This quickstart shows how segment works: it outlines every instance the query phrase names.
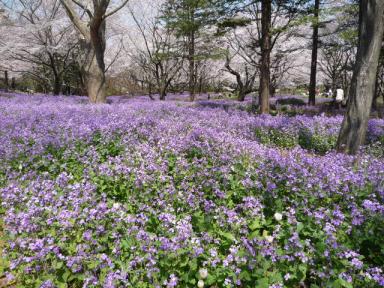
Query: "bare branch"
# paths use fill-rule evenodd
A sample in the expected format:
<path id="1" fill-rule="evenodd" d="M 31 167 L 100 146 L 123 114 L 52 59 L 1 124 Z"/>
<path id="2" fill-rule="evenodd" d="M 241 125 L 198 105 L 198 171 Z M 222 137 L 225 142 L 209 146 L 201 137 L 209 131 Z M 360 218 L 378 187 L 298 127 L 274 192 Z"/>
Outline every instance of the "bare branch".
<path id="1" fill-rule="evenodd" d="M 83 36 L 87 39 L 91 38 L 90 37 L 86 24 L 82 21 L 81 20 L 75 11 L 75 10 L 70 1 L 68 0 L 60 0 L 66 11 L 68 16 L 75 26 Z"/>
<path id="2" fill-rule="evenodd" d="M 77 0 L 72 0 L 73 2 L 87 13 L 90 18 L 93 16 L 91 12 L 87 7 L 87 6 Z"/>
<path id="3" fill-rule="evenodd" d="M 105 15 L 104 15 L 103 19 L 105 19 L 110 16 L 114 14 L 124 7 L 128 2 L 130 0 L 125 0 L 120 4 L 122 5 L 120 5 Z"/>

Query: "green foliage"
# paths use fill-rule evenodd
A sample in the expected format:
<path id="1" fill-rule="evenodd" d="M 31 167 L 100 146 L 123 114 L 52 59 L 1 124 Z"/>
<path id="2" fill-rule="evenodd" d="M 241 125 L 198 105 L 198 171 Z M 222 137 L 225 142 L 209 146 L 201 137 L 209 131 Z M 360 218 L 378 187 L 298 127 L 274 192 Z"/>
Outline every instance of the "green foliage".
<path id="1" fill-rule="evenodd" d="M 360 254 L 364 256 L 365 261 L 370 263 L 379 267 L 384 267 L 384 243 L 382 239 L 381 235 L 384 235 L 384 221 L 383 217 L 373 215 L 371 219 L 360 226 L 358 226 L 353 229 L 350 237 L 354 247 L 358 249 Z"/>
<path id="2" fill-rule="evenodd" d="M 198 32 L 214 20 L 210 18 L 213 16 L 212 5 L 211 1 L 207 0 L 169 0 L 164 3 L 162 9 L 162 15 L 160 19 L 165 22 L 166 26 L 174 30 L 178 37 L 188 36 L 192 33 L 196 33 Z"/>
<path id="3" fill-rule="evenodd" d="M 16 287 L 40 287 L 44 281 L 51 280 L 55 287 L 108 287 L 104 282 L 110 271 L 125 271 L 128 282 L 116 283 L 116 287 L 146 287 L 167 286 L 169 275 L 176 274 L 179 280 L 177 287 L 196 287 L 199 280 L 204 280 L 204 287 L 268 287 L 279 284 L 289 287 L 376 287 L 374 281 L 364 274 L 368 267 L 384 265 L 384 248 L 382 239 L 384 220 L 380 213 L 363 208 L 365 199 L 378 199 L 377 187 L 371 187 L 368 177 L 344 183 L 316 166 L 318 157 L 302 151 L 278 151 L 261 147 L 261 153 L 233 153 L 238 147 L 223 146 L 207 133 L 188 134 L 181 145 L 177 141 L 160 145 L 141 128 L 149 122 L 145 122 L 129 135 L 99 131 L 87 138 L 62 145 L 49 144 L 30 160 L 27 152 L 20 153 L 7 163 L 0 163 L 0 168 L 7 167 L 11 172 L 0 169 L 0 187 L 7 182 L 6 175 L 27 175 L 46 180 L 29 183 L 30 179 L 21 180 L 17 190 L 10 190 L 9 198 L 14 198 L 14 192 L 31 199 L 31 204 L 36 202 L 30 188 L 42 191 L 41 201 L 27 226 L 35 228 L 30 232 L 11 233 L 7 237 L 7 257 L 12 260 L 36 255 L 42 251 L 34 248 L 35 240 L 43 239 L 47 241 L 43 256 L 37 260 L 23 261 L 11 271 L 18 277 Z M 335 140 L 318 127 L 311 131 L 303 129 L 299 134 L 289 129 L 265 128 L 255 129 L 255 136 L 262 143 L 283 148 L 302 147 L 318 153 L 325 153 L 331 149 Z M 24 202 L 15 199 L 10 209 L 17 217 L 24 214 Z M 352 250 L 360 253 L 354 261 L 364 260 L 364 268 L 357 267 L 343 253 Z M 361 224 L 353 224 L 351 205 L 356 205 L 364 219 Z M 92 274 L 99 282 L 93 286 L 84 282 Z M 60 174 L 66 174 L 70 185 L 61 184 Z M 14 243 L 28 240 L 30 245 L 10 247 Z M 13 143 L 27 142 L 32 147 L 35 143 L 18 138 Z M 32 265 L 41 265 L 42 269 L 29 272 Z M 47 196 L 56 200 L 48 203 L 45 192 L 55 191 Z M 191 131 L 194 123 L 190 123 L 182 128 Z M 203 277 L 199 271 L 203 266 L 208 274 Z M 80 264 L 74 260 L 85 254 Z M 101 259 L 108 256 L 111 264 Z M 127 138 L 135 140 L 127 145 Z"/>
<path id="4" fill-rule="evenodd" d="M 319 134 L 315 132 L 312 132 L 306 129 L 301 129 L 299 132 L 298 143 L 302 148 L 316 152 L 320 154 L 325 154 L 325 153 L 330 151 L 336 147 L 337 137 L 336 135 L 332 135 L 328 136 Z"/>
<path id="5" fill-rule="evenodd" d="M 124 151 L 124 147 L 120 144 L 120 136 L 116 135 L 110 139 L 104 136 L 99 132 L 98 132 L 93 135 L 91 143 L 96 149 L 99 155 L 102 162 L 105 162 L 108 158 L 109 157 L 115 157 L 119 155 Z"/>
<path id="6" fill-rule="evenodd" d="M 272 129 L 267 129 L 259 128 L 255 130 L 255 134 L 256 138 L 260 141 L 260 143 L 268 145 L 273 145 L 282 148 L 291 148 L 297 145 L 297 140 L 295 136 L 280 130 L 271 128 Z"/>
<path id="7" fill-rule="evenodd" d="M 334 149 L 336 145 L 337 139 L 337 135 L 329 135 L 322 133 L 319 131 L 310 131 L 305 128 L 300 129 L 298 134 L 283 130 L 275 128 L 259 128 L 255 129 L 255 136 L 260 143 L 286 149 L 292 148 L 296 146 L 300 146 L 302 148 L 322 155 Z M 376 153 L 378 153 L 376 148 Z"/>
<path id="8" fill-rule="evenodd" d="M 382 138 L 381 141 L 377 141 L 366 146 L 365 149 L 366 153 L 371 155 L 374 157 L 379 158 L 383 158 L 384 156 L 384 137 L 380 137 Z"/>

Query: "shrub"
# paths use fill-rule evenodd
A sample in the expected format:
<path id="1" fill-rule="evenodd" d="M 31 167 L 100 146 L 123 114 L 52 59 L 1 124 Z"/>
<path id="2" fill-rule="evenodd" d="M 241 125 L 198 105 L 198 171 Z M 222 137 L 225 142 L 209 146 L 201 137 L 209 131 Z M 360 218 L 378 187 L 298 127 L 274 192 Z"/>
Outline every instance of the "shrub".
<path id="1" fill-rule="evenodd" d="M 259 128 L 254 131 L 256 132 L 255 133 L 256 137 L 260 143 L 269 145 L 273 145 L 282 148 L 290 148 L 294 147 L 297 143 L 296 137 L 295 136 L 280 130 L 271 128 L 272 129 L 267 129 Z"/>
<path id="2" fill-rule="evenodd" d="M 303 106 L 307 104 L 304 101 L 304 100 L 297 98 L 291 97 L 289 98 L 281 98 L 276 100 L 276 104 L 279 105 L 288 105 L 299 106 Z"/>
<path id="3" fill-rule="evenodd" d="M 312 132 L 307 129 L 301 129 L 299 132 L 298 142 L 300 146 L 304 149 L 310 150 L 320 154 L 324 154 L 334 149 L 336 145 L 337 139 L 337 137 L 333 135 L 321 135 L 315 132 Z"/>

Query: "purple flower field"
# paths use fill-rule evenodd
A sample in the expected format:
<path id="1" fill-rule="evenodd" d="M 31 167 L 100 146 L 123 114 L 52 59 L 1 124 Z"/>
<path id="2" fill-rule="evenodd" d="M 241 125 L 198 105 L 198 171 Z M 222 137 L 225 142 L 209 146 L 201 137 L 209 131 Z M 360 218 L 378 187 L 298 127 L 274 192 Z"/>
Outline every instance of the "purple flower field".
<path id="1" fill-rule="evenodd" d="M 6 94 L 0 96 L 0 192 L 3 233 L 5 238 L 2 256 L 7 264 L 0 271 L 14 287 L 310 287 L 384 287 L 384 156 L 384 119 L 370 119 L 366 145 L 357 157 L 340 154 L 333 151 L 342 117 L 308 116 L 255 116 L 241 110 L 179 101 L 158 102 L 142 97 L 131 99 L 111 97 L 111 104 L 89 105 L 85 97 L 61 97 Z"/>

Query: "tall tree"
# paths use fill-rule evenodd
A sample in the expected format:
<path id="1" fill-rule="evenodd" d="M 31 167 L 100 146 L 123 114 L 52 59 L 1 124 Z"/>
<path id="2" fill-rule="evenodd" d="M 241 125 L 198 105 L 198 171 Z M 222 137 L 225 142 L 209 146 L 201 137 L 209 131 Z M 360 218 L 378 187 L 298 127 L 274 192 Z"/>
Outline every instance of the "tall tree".
<path id="1" fill-rule="evenodd" d="M 241 10 L 241 14 L 226 20 L 221 26 L 226 25 L 233 30 L 227 38 L 229 48 L 230 60 L 233 58 L 234 65 L 230 68 L 242 76 L 249 76 L 251 80 L 256 74 L 260 75 L 261 71 L 262 39 L 262 11 L 261 0 L 246 4 Z M 293 52 L 297 51 L 300 47 L 295 40 L 295 31 L 297 28 L 298 12 L 301 1 L 271 1 L 271 6 L 270 43 L 269 47 L 270 69 L 269 76 L 270 82 L 270 94 L 273 94 L 277 84 L 282 78 L 281 76 L 290 69 L 289 61 L 287 56 L 293 56 Z M 255 93 L 253 109 L 257 108 L 259 102 L 259 95 Z M 241 86 L 238 80 L 242 80 L 226 67 L 227 71 L 236 76 L 236 80 L 238 83 L 237 91 L 241 91 Z M 240 60 L 242 65 L 237 65 Z M 244 97 L 239 97 L 240 101 Z M 248 87 L 252 90 L 254 87 Z"/>
<path id="2" fill-rule="evenodd" d="M 260 79 L 259 97 L 260 109 L 260 113 L 269 113 L 270 83 L 270 65 L 271 43 L 271 32 L 272 10 L 272 0 L 261 0 L 261 24 L 262 28 L 261 49 Z"/>
<path id="3" fill-rule="evenodd" d="M 83 67 L 87 91 L 91 103 L 106 103 L 106 82 L 105 73 L 106 69 L 104 60 L 106 45 L 106 19 L 114 14 L 124 7 L 128 0 L 123 0 L 115 6 L 113 8 L 110 0 L 93 0 L 90 6 L 89 1 L 71 0 L 60 0 L 64 7 L 70 20 L 81 34 L 83 38 L 83 45 L 82 45 L 85 55 L 84 63 Z M 89 19 L 86 21 L 82 20 L 82 15 L 86 15 Z M 79 9 L 81 13 L 77 13 Z"/>
<path id="4" fill-rule="evenodd" d="M 315 0 L 313 14 L 313 21 L 312 28 L 313 26 L 312 43 L 311 68 L 310 76 L 309 93 L 309 105 L 315 105 L 316 97 L 316 83 L 318 54 L 319 32 L 319 18 L 320 0 Z"/>
<path id="5" fill-rule="evenodd" d="M 384 25 L 384 1 L 380 0 L 360 0 L 359 35 L 359 42 L 357 56 L 348 101 L 347 110 L 342 123 L 337 145 L 338 150 L 346 153 L 353 154 L 357 153 L 360 145 L 364 143 L 373 99 L 375 90 L 375 86 L 379 57 L 382 44 Z"/>
<path id="6" fill-rule="evenodd" d="M 384 101 L 384 48 L 383 46 L 380 53 L 378 69 L 377 73 L 377 77 L 375 87 L 375 95 L 373 101 L 372 107 L 373 109 L 377 109 L 378 107 L 378 100 L 380 96 L 382 96 Z"/>
<path id="7" fill-rule="evenodd" d="M 177 37 L 184 39 L 185 46 L 186 58 L 188 62 L 188 85 L 190 96 L 190 100 L 194 102 L 197 78 L 197 61 L 204 58 L 205 59 L 210 57 L 209 52 L 210 48 L 199 49 L 198 44 L 205 46 L 209 43 L 213 43 L 212 38 L 206 41 L 202 41 L 210 25 L 216 21 L 213 16 L 215 14 L 213 1 L 209 0 L 167 0 L 163 6 L 163 11 L 162 20 L 166 22 L 167 26 L 171 28 L 175 31 Z"/>

